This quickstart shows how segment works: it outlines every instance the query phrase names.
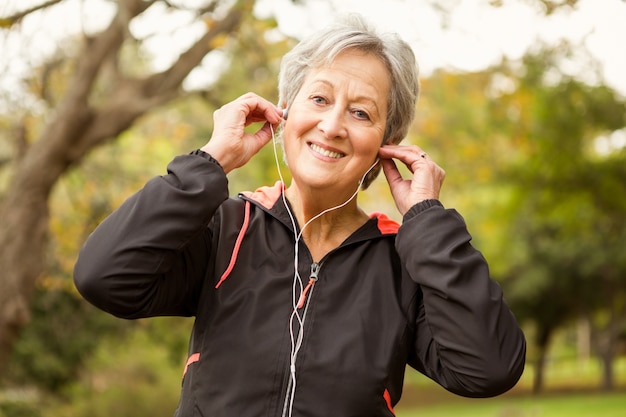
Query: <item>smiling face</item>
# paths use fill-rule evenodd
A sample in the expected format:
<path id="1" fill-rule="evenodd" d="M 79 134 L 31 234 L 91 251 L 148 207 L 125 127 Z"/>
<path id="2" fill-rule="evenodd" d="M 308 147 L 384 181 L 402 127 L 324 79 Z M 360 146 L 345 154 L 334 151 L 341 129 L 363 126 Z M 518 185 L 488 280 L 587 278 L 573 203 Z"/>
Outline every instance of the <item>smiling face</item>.
<path id="1" fill-rule="evenodd" d="M 310 187 L 315 189 L 336 187 L 347 192 L 354 192 L 359 181 L 375 160 L 385 131 L 390 83 L 390 76 L 384 64 L 375 56 L 359 50 L 348 50 L 339 54 L 330 64 L 310 71 L 293 103 L 288 103 L 289 117 L 283 128 L 283 137 L 286 156 L 294 181 L 299 187 Z"/>

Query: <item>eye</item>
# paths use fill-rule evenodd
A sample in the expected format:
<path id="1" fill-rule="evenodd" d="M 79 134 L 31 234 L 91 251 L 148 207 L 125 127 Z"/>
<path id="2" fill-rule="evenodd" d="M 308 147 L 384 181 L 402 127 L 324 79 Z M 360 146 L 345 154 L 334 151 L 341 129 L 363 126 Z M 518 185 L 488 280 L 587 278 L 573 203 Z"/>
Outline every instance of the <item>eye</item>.
<path id="1" fill-rule="evenodd" d="M 311 99 L 314 103 L 319 104 L 325 104 L 327 100 L 324 97 L 320 96 L 313 96 Z"/>
<path id="2" fill-rule="evenodd" d="M 355 109 L 354 111 L 353 109 L 353 113 L 358 119 L 365 120 L 370 120 L 369 114 L 365 111 L 357 109 Z"/>

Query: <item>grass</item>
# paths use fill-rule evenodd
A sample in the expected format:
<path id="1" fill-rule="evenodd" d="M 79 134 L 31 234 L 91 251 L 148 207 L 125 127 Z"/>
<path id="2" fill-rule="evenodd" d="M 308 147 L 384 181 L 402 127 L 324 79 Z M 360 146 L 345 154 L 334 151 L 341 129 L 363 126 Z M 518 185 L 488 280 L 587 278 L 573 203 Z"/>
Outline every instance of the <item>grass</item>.
<path id="1" fill-rule="evenodd" d="M 433 404 L 422 407 L 398 408 L 396 413 L 397 417 L 455 417 L 459 416 L 468 417 L 601 417 L 623 417 L 626 412 L 626 394 L 622 392 L 608 394 L 576 392 L 576 393 L 533 397 L 527 396 L 505 396 L 493 399 L 477 400 L 466 399 L 443 404 Z"/>
<path id="2" fill-rule="evenodd" d="M 469 399 L 453 395 L 421 375 L 413 371 L 408 371 L 403 398 L 396 408 L 396 417 L 577 417 L 626 417 L 626 357 L 616 362 L 614 367 L 616 388 L 613 392 L 607 393 L 599 391 L 600 377 L 600 368 L 597 362 L 589 360 L 583 363 L 575 361 L 559 361 L 546 369 L 544 392 L 538 395 L 531 395 L 533 371 L 529 366 L 517 386 L 510 391 L 498 397 L 487 399 Z"/>

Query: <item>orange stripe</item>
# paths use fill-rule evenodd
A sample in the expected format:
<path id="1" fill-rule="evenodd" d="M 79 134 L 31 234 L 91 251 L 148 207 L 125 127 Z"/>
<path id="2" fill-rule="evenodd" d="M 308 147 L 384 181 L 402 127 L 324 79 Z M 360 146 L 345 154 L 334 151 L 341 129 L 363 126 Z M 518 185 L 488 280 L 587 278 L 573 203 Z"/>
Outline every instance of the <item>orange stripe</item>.
<path id="1" fill-rule="evenodd" d="M 200 353 L 193 353 L 195 354 L 190 355 L 188 359 L 184 368 L 183 377 L 184 377 L 187 372 L 189 365 L 199 361 L 200 357 Z"/>
<path id="2" fill-rule="evenodd" d="M 243 223 L 240 231 L 237 237 L 233 251 L 231 256 L 230 263 L 218 282 L 215 287 L 217 289 L 224 282 L 229 275 L 234 267 L 242 241 L 248 227 L 249 220 L 250 216 L 250 202 L 246 200 L 245 205 L 245 211 Z"/>
<path id="3" fill-rule="evenodd" d="M 391 397 L 389 392 L 386 388 L 383 395 L 383 396 L 386 402 L 386 404 L 390 412 L 394 415 L 395 415 L 391 402 Z"/>
<path id="4" fill-rule="evenodd" d="M 304 289 L 300 296 L 297 306 L 298 310 L 304 306 L 306 300 L 307 294 L 311 287 L 315 284 L 316 280 L 314 278 L 310 278 L 310 279 L 307 285 Z"/>

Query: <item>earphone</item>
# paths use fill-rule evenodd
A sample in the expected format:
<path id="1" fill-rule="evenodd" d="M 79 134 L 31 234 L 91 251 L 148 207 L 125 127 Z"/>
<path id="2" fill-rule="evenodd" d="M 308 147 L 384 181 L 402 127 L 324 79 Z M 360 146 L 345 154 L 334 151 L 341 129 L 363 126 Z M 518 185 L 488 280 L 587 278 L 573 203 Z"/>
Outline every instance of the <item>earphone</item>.
<path id="1" fill-rule="evenodd" d="M 298 270 L 299 266 L 299 242 L 305 229 L 309 224 L 323 215 L 329 212 L 343 207 L 350 203 L 357 195 L 365 178 L 370 172 L 380 162 L 378 157 L 363 175 L 357 185 L 355 192 L 344 202 L 336 206 L 326 209 L 309 219 L 302 227 L 298 233 L 295 217 L 291 211 L 287 202 L 285 194 L 285 184 L 280 167 L 274 130 L 270 124 L 272 137 L 274 156 L 278 174 L 282 185 L 282 198 L 291 222 L 295 240 L 294 245 L 294 274 L 292 288 L 292 311 L 289 321 L 289 330 L 291 342 L 290 362 L 289 367 L 290 379 L 286 391 L 283 406 L 282 417 L 292 417 L 293 406 L 297 381 L 296 376 L 296 362 L 298 353 L 302 345 L 305 323 L 309 305 L 308 300 L 304 305 L 304 310 L 300 312 L 300 302 L 304 294 L 305 288 Z M 311 284 L 307 299 L 311 299 L 315 286 Z M 283 119 L 286 120 L 288 115 L 288 108 L 283 108 Z M 294 334 L 294 324 L 296 325 L 297 331 L 297 335 Z"/>

